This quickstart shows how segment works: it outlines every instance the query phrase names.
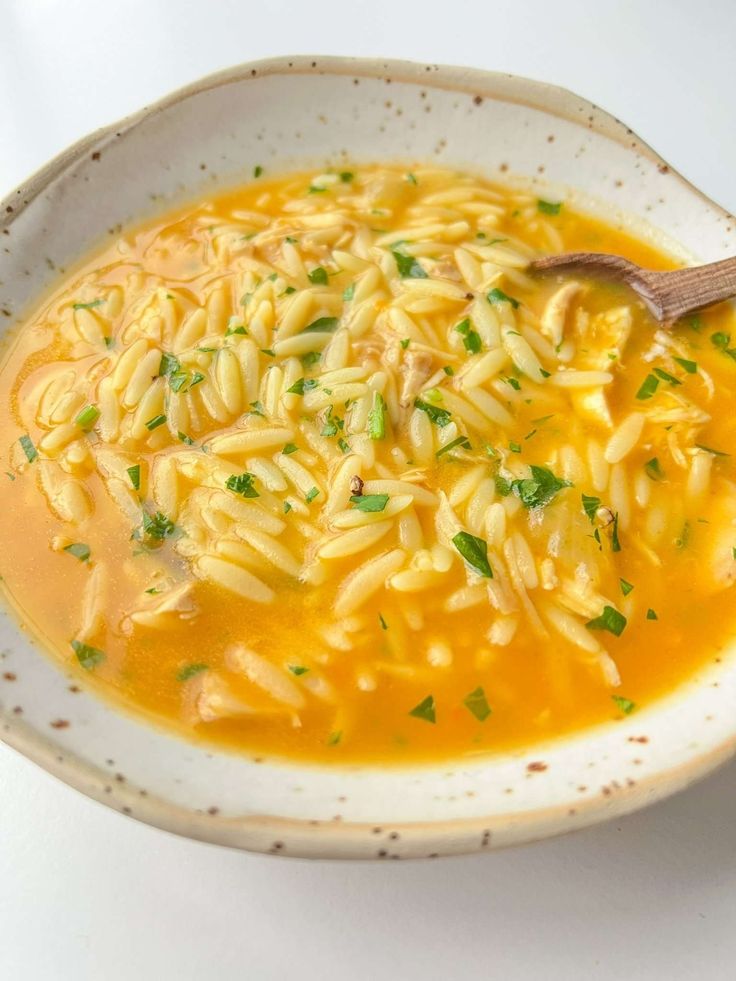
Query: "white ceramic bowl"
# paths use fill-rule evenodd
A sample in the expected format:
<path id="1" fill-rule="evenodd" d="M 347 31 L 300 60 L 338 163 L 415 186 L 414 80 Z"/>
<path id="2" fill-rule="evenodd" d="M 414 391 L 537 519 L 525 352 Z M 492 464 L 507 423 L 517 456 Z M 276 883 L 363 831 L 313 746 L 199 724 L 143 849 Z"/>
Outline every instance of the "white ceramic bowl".
<path id="1" fill-rule="evenodd" d="M 617 218 L 683 256 L 708 261 L 736 253 L 736 222 L 671 169 L 619 121 L 565 90 L 507 75 L 432 65 L 299 56 L 250 64 L 209 77 L 85 139 L 55 159 L 3 202 L 0 218 L 0 330 L 7 334 L 58 271 L 120 227 L 206 190 L 248 180 L 257 163 L 272 171 L 370 159 L 438 160 L 506 179 L 521 174 L 587 209 Z M 680 789 L 731 755 L 736 741 L 736 660 L 727 655 L 667 698 L 624 719 L 524 752 L 404 769 L 368 767 L 334 768 L 260 762 L 184 742 L 118 711 L 89 694 L 70 691 L 70 679 L 21 632 L 11 614 L 0 616 L 0 733 L 4 740 L 68 784 L 140 820 L 195 838 L 284 855 L 363 858 L 432 856 L 486 849 L 555 834 L 628 812 Z"/>

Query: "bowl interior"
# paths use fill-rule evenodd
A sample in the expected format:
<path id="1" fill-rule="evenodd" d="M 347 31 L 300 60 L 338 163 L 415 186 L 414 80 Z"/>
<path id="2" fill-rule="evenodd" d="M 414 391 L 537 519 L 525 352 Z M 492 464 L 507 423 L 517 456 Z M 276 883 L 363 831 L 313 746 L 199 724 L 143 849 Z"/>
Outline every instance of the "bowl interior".
<path id="1" fill-rule="evenodd" d="M 672 171 L 620 123 L 569 93 L 525 80 L 466 70 L 333 59 L 294 58 L 246 66 L 208 79 L 71 149 L 7 199 L 3 207 L 0 269 L 0 329 L 8 335 L 27 307 L 63 269 L 119 227 L 211 190 L 249 180 L 256 164 L 270 172 L 371 160 L 437 161 L 505 180 L 525 178 L 587 210 L 602 213 L 680 254 L 711 261 L 736 251 L 735 222 Z M 731 752 L 736 673 L 728 658 L 658 704 L 617 723 L 526 752 L 433 767 L 329 769 L 256 761 L 180 740 L 125 715 L 86 693 L 73 693 L 66 675 L 27 639 L 9 612 L 0 615 L 2 669 L 16 680 L 0 682 L 0 722 L 5 740 L 82 790 L 138 817 L 183 833 L 257 849 L 323 855 L 424 854 L 501 844 L 557 831 L 625 810 L 677 788 Z"/>

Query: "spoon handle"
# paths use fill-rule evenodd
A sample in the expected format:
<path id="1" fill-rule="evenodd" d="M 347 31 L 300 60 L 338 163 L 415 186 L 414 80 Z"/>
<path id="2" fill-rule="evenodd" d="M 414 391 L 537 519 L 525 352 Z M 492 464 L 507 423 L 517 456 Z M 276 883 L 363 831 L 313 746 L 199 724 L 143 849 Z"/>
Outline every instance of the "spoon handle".
<path id="1" fill-rule="evenodd" d="M 637 277 L 648 289 L 650 303 L 655 307 L 660 319 L 664 321 L 672 321 L 711 305 L 736 296 L 736 256 L 727 259 L 701 266 L 672 271 L 660 272 L 641 270 Z"/>

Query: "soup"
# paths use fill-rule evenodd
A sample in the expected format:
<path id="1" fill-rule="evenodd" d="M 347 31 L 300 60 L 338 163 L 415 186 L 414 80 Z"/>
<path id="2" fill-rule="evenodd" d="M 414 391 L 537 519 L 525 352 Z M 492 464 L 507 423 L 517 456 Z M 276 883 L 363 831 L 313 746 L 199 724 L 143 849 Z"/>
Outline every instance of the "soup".
<path id="1" fill-rule="evenodd" d="M 349 171 L 267 178 L 258 168 L 251 184 L 195 203 L 124 234 L 86 260 L 21 327 L 0 371 L 0 417 L 7 447 L 0 512 L 4 586 L 24 624 L 70 670 L 125 705 L 190 736 L 252 753 L 329 762 L 433 760 L 524 746 L 638 711 L 717 657 L 735 628 L 728 590 L 736 573 L 736 500 L 733 459 L 736 367 L 726 307 L 664 329 L 625 288 L 562 277 L 535 280 L 526 269 L 535 254 L 573 249 L 617 252 L 650 267 L 666 268 L 672 261 L 622 231 L 555 202 L 446 169 L 372 166 Z"/>

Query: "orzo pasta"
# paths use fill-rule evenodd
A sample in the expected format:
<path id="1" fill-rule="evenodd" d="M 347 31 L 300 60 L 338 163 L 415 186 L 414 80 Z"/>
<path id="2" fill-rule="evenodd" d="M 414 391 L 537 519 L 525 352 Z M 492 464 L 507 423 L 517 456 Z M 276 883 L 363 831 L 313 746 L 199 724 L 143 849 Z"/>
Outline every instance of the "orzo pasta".
<path id="1" fill-rule="evenodd" d="M 533 255 L 562 248 L 617 252 L 656 268 L 669 260 L 615 228 L 534 195 L 447 170 L 372 166 L 257 181 L 126 232 L 86 261 L 20 328 L 0 374 L 6 453 L 0 525 L 4 587 L 26 622 L 66 663 L 109 694 L 186 732 L 253 752 L 341 761 L 431 759 L 519 746 L 636 711 L 716 656 L 734 628 L 729 589 L 736 575 L 736 491 L 732 458 L 736 360 L 726 308 L 662 328 L 624 288 L 560 278 L 538 282 L 527 271 Z"/>

